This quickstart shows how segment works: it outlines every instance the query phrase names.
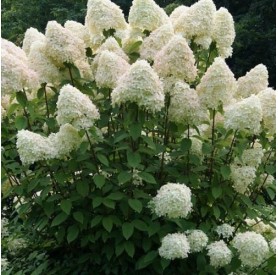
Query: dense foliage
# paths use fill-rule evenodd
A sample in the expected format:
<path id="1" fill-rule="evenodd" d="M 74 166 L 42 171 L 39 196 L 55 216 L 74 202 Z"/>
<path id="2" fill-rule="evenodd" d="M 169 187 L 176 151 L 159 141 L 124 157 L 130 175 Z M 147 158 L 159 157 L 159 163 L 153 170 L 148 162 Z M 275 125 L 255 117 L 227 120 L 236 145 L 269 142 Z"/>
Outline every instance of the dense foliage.
<path id="1" fill-rule="evenodd" d="M 153 0 L 134 0 L 126 21 L 120 8 L 108 0 L 89 0 L 84 25 L 66 20 L 60 7 L 59 19 L 65 27 L 54 21 L 49 21 L 44 34 L 30 27 L 24 35 L 22 48 L 2 38 L 2 262 L 3 274 L 159 274 L 275 274 L 275 91 L 268 87 L 268 69 L 261 63 L 236 80 L 226 61 L 231 55 L 235 34 L 233 18 L 226 8 L 217 9 L 211 0 L 201 0 L 189 8 L 176 8 L 169 17 Z"/>

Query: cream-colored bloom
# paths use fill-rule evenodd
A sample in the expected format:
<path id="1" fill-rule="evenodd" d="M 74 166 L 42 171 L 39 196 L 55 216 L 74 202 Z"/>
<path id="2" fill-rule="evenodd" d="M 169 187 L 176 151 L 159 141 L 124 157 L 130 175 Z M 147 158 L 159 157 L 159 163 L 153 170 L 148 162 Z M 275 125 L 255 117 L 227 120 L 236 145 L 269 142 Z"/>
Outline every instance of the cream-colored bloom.
<path id="1" fill-rule="evenodd" d="M 263 64 L 259 64 L 252 69 L 248 72 L 247 72 L 245 76 L 240 77 L 237 82 L 238 84 L 237 90 L 235 96 L 237 98 L 246 98 L 252 95 L 253 94 L 257 94 L 261 91 L 268 88 L 268 73 L 267 69 Z"/>
<path id="2" fill-rule="evenodd" d="M 140 57 L 143 59 L 150 60 L 154 60 L 155 55 L 161 50 L 163 46 L 167 44 L 174 34 L 174 32 L 173 28 L 171 24 L 167 24 L 160 27 L 151 33 L 149 36 L 144 39 L 142 44 L 140 48 Z"/>
<path id="3" fill-rule="evenodd" d="M 111 95 L 113 105 L 119 105 L 126 102 L 133 102 L 139 105 L 139 107 L 144 107 L 150 111 L 155 112 L 161 110 L 164 105 L 164 96 L 162 84 L 157 75 L 153 70 L 149 64 L 145 60 L 141 60 L 134 63 L 126 73 L 119 79 L 117 87 L 113 91 Z"/>
<path id="4" fill-rule="evenodd" d="M 129 68 L 131 66 L 126 61 L 116 54 L 112 52 L 106 51 L 102 51 L 99 55 L 98 64 L 95 77 L 95 80 L 98 87 L 115 88 L 118 80 Z"/>
<path id="5" fill-rule="evenodd" d="M 85 25 L 89 30 L 91 34 L 102 34 L 104 30 L 115 29 L 113 30 L 123 29 L 127 29 L 127 24 L 124 17 L 123 13 L 119 6 L 109 0 L 89 0 L 88 5 L 87 14 L 85 20 Z"/>
<path id="6" fill-rule="evenodd" d="M 82 93 L 76 88 L 68 84 L 63 86 L 60 92 L 57 103 L 57 122 L 61 125 L 68 123 L 72 124 L 72 125 L 78 129 L 82 128 L 83 129 L 91 128 L 94 124 L 95 120 L 99 119 L 99 113 L 95 105 L 91 101 L 88 96 Z"/>
<path id="7" fill-rule="evenodd" d="M 224 117 L 225 119 L 224 124 L 227 129 L 242 130 L 248 129 L 251 134 L 258 134 L 261 130 L 260 123 L 262 120 L 262 109 L 260 101 L 258 97 L 254 95 L 249 97 L 229 106 L 226 110 Z"/>
<path id="8" fill-rule="evenodd" d="M 35 28 L 34 28 L 30 27 L 32 28 L 27 29 L 24 36 L 22 48 L 25 52 L 28 57 L 30 50 L 31 46 L 35 41 L 39 41 L 44 42 L 45 40 L 45 36 Z"/>
<path id="9" fill-rule="evenodd" d="M 190 230 L 190 231 L 186 233 L 188 233 L 187 237 L 190 247 L 190 252 L 199 252 L 203 250 L 207 245 L 208 242 L 208 238 L 206 234 L 201 230 Z"/>
<path id="10" fill-rule="evenodd" d="M 169 18 L 163 9 L 158 6 L 153 0 L 133 0 L 132 5 L 129 12 L 128 21 L 131 27 L 141 29 L 142 31 L 146 30 L 151 31 L 153 31 L 159 27 L 170 22 Z"/>
<path id="11" fill-rule="evenodd" d="M 187 81 L 194 81 L 197 75 L 197 69 L 195 65 L 195 59 L 193 53 L 185 39 L 181 36 L 175 35 L 156 55 L 154 61 L 154 68 L 160 76 L 165 77 L 171 76 L 171 75 L 180 79 L 184 79 Z"/>
<path id="12" fill-rule="evenodd" d="M 172 12 L 170 15 L 170 19 L 173 25 L 175 25 L 175 24 L 179 17 L 189 9 L 189 7 L 183 5 L 179 5 L 181 6 L 176 7 Z"/>
<path id="13" fill-rule="evenodd" d="M 223 59 L 217 56 L 212 64 L 205 73 L 196 89 L 200 97 L 201 102 L 208 108 L 213 109 L 217 109 L 221 104 L 225 105 L 230 102 L 236 89 L 236 81 L 233 74 Z"/>
<path id="14" fill-rule="evenodd" d="M 215 42 L 216 42 L 216 46 L 218 50 L 219 55 L 224 58 L 230 57 L 232 54 L 232 47 L 231 47 L 234 41 L 235 37 L 235 31 L 233 18 L 232 16 L 227 9 L 223 8 L 220 8 L 219 10 L 214 13 L 212 32 L 212 37 Z"/>
<path id="15" fill-rule="evenodd" d="M 219 240 L 221 241 L 214 242 L 207 246 L 208 251 L 208 255 L 210 258 L 210 265 L 211 265 L 216 268 L 219 268 L 224 266 L 230 263 L 232 259 L 232 253 L 231 251 L 223 240 Z"/>

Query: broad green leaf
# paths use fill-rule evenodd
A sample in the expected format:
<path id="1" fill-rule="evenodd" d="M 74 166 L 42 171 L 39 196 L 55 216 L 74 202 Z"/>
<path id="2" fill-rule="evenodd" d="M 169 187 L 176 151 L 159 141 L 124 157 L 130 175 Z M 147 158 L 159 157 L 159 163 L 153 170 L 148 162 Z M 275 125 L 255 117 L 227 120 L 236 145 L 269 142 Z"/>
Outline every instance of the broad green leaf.
<path id="1" fill-rule="evenodd" d="M 19 104 L 24 107 L 26 107 L 28 101 L 26 96 L 25 93 L 20 91 L 21 92 L 17 92 L 16 95 L 16 99 Z"/>
<path id="2" fill-rule="evenodd" d="M 91 227 L 94 227 L 99 224 L 102 219 L 102 216 L 99 215 L 95 217 L 91 220 Z"/>
<path id="3" fill-rule="evenodd" d="M 120 184 L 123 184 L 131 180 L 132 178 L 132 174 L 128 172 L 124 171 L 122 171 L 118 176 L 118 180 Z"/>
<path id="4" fill-rule="evenodd" d="M 92 202 L 93 208 L 95 208 L 101 205 L 103 201 L 103 198 L 99 197 L 95 197 L 95 199 L 94 197 Z"/>
<path id="5" fill-rule="evenodd" d="M 103 201 L 103 203 L 106 207 L 110 208 L 115 209 L 115 201 L 111 200 L 107 198 L 106 197 Z"/>
<path id="6" fill-rule="evenodd" d="M 139 213 L 142 211 L 143 206 L 141 202 L 142 201 L 140 201 L 136 199 L 130 199 L 129 198 L 128 203 L 132 209 Z"/>
<path id="7" fill-rule="evenodd" d="M 109 167 L 109 162 L 106 156 L 102 154 L 97 154 L 97 157 L 100 162 L 106 166 Z"/>
<path id="8" fill-rule="evenodd" d="M 145 182 L 153 184 L 156 184 L 156 181 L 154 177 L 150 174 L 146 172 L 140 172 L 139 175 Z"/>
<path id="9" fill-rule="evenodd" d="M 222 188 L 219 186 L 213 186 L 212 189 L 212 194 L 215 199 L 219 198 L 221 196 L 222 192 Z"/>
<path id="10" fill-rule="evenodd" d="M 88 196 L 89 192 L 89 186 L 87 182 L 83 181 L 78 181 L 76 184 L 76 189 L 79 194 L 83 197 L 84 197 Z"/>
<path id="11" fill-rule="evenodd" d="M 133 243 L 130 241 L 128 241 L 124 243 L 124 248 L 128 255 L 132 258 L 133 258 L 135 252 L 135 248 Z"/>
<path id="12" fill-rule="evenodd" d="M 132 124 L 130 127 L 130 134 L 133 140 L 134 140 L 138 139 L 141 135 L 141 132 L 142 128 L 140 124 L 138 123 L 134 123 L 136 124 Z"/>
<path id="13" fill-rule="evenodd" d="M 124 194 L 120 192 L 114 192 L 116 193 L 111 193 L 107 198 L 111 200 L 121 200 L 124 196 Z"/>
<path id="14" fill-rule="evenodd" d="M 79 232 L 79 227 L 77 225 L 73 225 L 68 228 L 67 239 L 68 243 L 70 243 L 75 240 L 78 236 Z"/>
<path id="15" fill-rule="evenodd" d="M 229 166 L 223 166 L 220 168 L 221 174 L 222 175 L 224 179 L 229 179 L 231 172 L 231 170 Z"/>
<path id="16" fill-rule="evenodd" d="M 144 255 L 137 261 L 136 266 L 136 270 L 139 270 L 144 268 L 151 264 L 156 257 L 157 257 L 158 253 L 157 251 L 150 251 L 150 252 L 145 255 Z"/>
<path id="17" fill-rule="evenodd" d="M 103 218 L 102 221 L 103 226 L 108 232 L 112 232 L 111 231 L 113 227 L 113 222 L 111 218 L 111 217 L 108 216 L 108 217 Z"/>
<path id="18" fill-rule="evenodd" d="M 84 220 L 84 216 L 82 212 L 78 211 L 74 212 L 73 215 L 74 219 L 82 224 L 83 224 Z"/>
<path id="19" fill-rule="evenodd" d="M 69 215 L 71 211 L 72 206 L 72 202 L 69 200 L 62 200 L 61 203 L 60 208 L 61 206 L 61 208 L 65 213 Z"/>
<path id="20" fill-rule="evenodd" d="M 51 224 L 51 227 L 60 225 L 62 223 L 68 218 L 68 215 L 66 213 L 62 212 L 58 214 L 53 220 Z"/>
<path id="21" fill-rule="evenodd" d="M 15 119 L 15 125 L 17 129 L 17 130 L 21 130 L 27 128 L 28 122 L 27 123 L 27 118 L 23 116 L 17 116 Z"/>
<path id="22" fill-rule="evenodd" d="M 132 223 L 129 223 L 125 222 L 122 226 L 122 230 L 124 238 L 127 240 L 131 237 L 134 231 L 134 228 Z"/>
<path id="23" fill-rule="evenodd" d="M 131 167 L 135 168 L 140 164 L 141 160 L 140 154 L 135 152 L 128 151 L 127 153 L 127 157 L 128 163 Z"/>
<path id="24" fill-rule="evenodd" d="M 215 206 L 213 208 L 213 212 L 216 219 L 218 219 L 220 216 L 220 211 L 219 207 Z"/>
<path id="25" fill-rule="evenodd" d="M 95 175 L 94 177 L 94 181 L 97 187 L 100 189 L 104 186 L 105 182 L 105 177 L 102 175 Z"/>
<path id="26" fill-rule="evenodd" d="M 132 224 L 134 225 L 134 227 L 141 231 L 148 231 L 148 227 L 146 223 L 143 221 L 137 219 L 133 221 L 132 220 Z"/>
<path id="27" fill-rule="evenodd" d="M 181 145 L 181 151 L 184 152 L 188 151 L 191 147 L 192 143 L 193 142 L 189 139 L 185 138 L 181 141 L 180 147 Z"/>

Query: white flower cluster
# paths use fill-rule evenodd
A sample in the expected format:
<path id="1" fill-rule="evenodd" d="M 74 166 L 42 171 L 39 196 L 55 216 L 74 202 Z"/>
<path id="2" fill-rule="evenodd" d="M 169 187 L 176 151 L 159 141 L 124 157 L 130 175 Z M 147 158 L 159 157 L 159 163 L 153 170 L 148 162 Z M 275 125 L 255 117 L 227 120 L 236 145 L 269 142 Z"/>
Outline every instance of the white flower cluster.
<path id="1" fill-rule="evenodd" d="M 223 240 L 218 241 L 214 242 L 207 246 L 208 251 L 208 255 L 210 258 L 210 265 L 211 265 L 216 268 L 219 268 L 224 266 L 230 263 L 232 259 L 232 253 L 231 251 Z"/>
<path id="2" fill-rule="evenodd" d="M 224 58 L 230 57 L 232 54 L 232 49 L 231 45 L 233 44 L 235 38 L 235 34 L 234 23 L 232 15 L 228 12 L 228 10 L 224 8 L 220 8 L 219 10 L 214 13 L 212 32 L 212 37 L 215 42 L 216 42 L 216 46 L 218 50 L 219 55 Z"/>
<path id="3" fill-rule="evenodd" d="M 153 31 L 159 27 L 170 22 L 170 21 L 167 15 L 164 10 L 157 5 L 154 0 L 133 0 L 130 10 L 128 18 L 129 23 L 130 27 L 144 31 L 144 30 Z"/>
<path id="4" fill-rule="evenodd" d="M 179 5 L 181 6 L 176 7 L 172 12 L 170 15 L 170 19 L 173 25 L 174 27 L 176 22 L 179 18 L 179 17 L 189 9 L 189 7 L 183 5 Z"/>
<path id="5" fill-rule="evenodd" d="M 169 153 L 168 152 L 164 152 L 164 163 L 167 164 L 171 162 L 172 160 L 172 159 Z M 161 160 L 163 155 L 162 151 L 161 153 L 158 154 L 159 159 Z"/>
<path id="6" fill-rule="evenodd" d="M 243 130 L 248 129 L 251 134 L 258 134 L 261 130 L 260 123 L 262 120 L 262 109 L 260 101 L 258 97 L 252 94 L 251 96 L 231 105 L 227 108 L 225 112 L 224 119 L 225 119 L 224 124 L 227 129 L 239 130 Z"/>
<path id="7" fill-rule="evenodd" d="M 225 62 L 223 58 L 217 57 L 212 64 L 205 73 L 196 89 L 200 97 L 201 102 L 208 108 L 213 109 L 217 109 L 221 104 L 225 105 L 229 104 L 231 100 L 236 89 L 236 81 L 233 74 Z"/>
<path id="8" fill-rule="evenodd" d="M 202 160 L 204 156 L 202 150 L 202 144 L 203 144 L 201 140 L 197 138 L 193 137 L 191 137 L 191 142 L 190 153 L 195 155 L 199 157 Z"/>
<path id="9" fill-rule="evenodd" d="M 91 101 L 88 96 L 82 93 L 76 88 L 68 84 L 63 86 L 60 92 L 57 103 L 57 122 L 61 125 L 68 123 L 72 124 L 72 125 L 78 129 L 86 129 L 92 127 L 94 124 L 95 120 L 99 119 L 99 113 L 95 105 Z"/>
<path id="10" fill-rule="evenodd" d="M 208 237 L 207 236 L 203 231 L 199 230 L 190 230 L 188 233 L 187 237 L 189 244 L 190 248 L 190 252 L 199 252 L 203 250 L 207 245 L 208 241 Z"/>
<path id="11" fill-rule="evenodd" d="M 262 147 L 259 143 L 257 143 L 258 145 L 257 147 L 244 150 L 241 157 L 239 158 L 240 157 L 235 158 L 234 163 L 242 165 L 251 166 L 257 168 L 260 164 L 264 155 L 264 153 Z"/>
<path id="12" fill-rule="evenodd" d="M 95 76 L 95 80 L 98 87 L 115 88 L 118 80 L 129 68 L 130 67 L 129 63 L 115 53 L 106 50 L 99 53 L 97 68 Z"/>
<path id="13" fill-rule="evenodd" d="M 276 230 L 269 224 L 264 223 L 260 218 L 257 218 L 257 220 L 253 219 L 246 219 L 245 221 L 248 226 L 255 232 L 261 234 L 275 235 L 276 234 Z"/>
<path id="14" fill-rule="evenodd" d="M 233 187 L 236 191 L 237 192 L 243 194 L 248 190 L 248 186 L 252 183 L 253 183 L 256 177 L 256 168 L 251 166 L 238 166 L 235 164 L 233 164 L 230 166 L 231 170 L 231 178 L 233 182 Z"/>
<path id="15" fill-rule="evenodd" d="M 8 249 L 12 255 L 15 255 L 18 251 L 19 250 L 24 248 L 27 247 L 27 243 L 25 239 L 21 238 L 12 238 L 14 239 L 10 239 L 9 242 Z"/>
<path id="16" fill-rule="evenodd" d="M 263 64 L 259 64 L 252 69 L 248 72 L 247 72 L 245 76 L 239 78 L 237 82 L 238 84 L 237 90 L 235 96 L 238 98 L 246 98 L 252 95 L 253 94 L 257 94 L 268 87 L 268 73 L 267 69 Z"/>
<path id="17" fill-rule="evenodd" d="M 232 242 L 232 244 L 237 250 L 239 254 L 239 259 L 240 259 L 243 266 L 247 266 L 253 268 L 259 266 L 264 260 L 267 256 L 269 252 L 269 249 L 268 244 L 262 235 L 258 234 L 254 232 L 246 232 L 244 233 L 238 233 L 235 237 Z"/>
<path id="18" fill-rule="evenodd" d="M 226 238 L 227 239 L 231 237 L 232 236 L 235 229 L 234 227 L 226 223 L 223 224 L 219 226 L 218 225 L 215 231 L 216 231 L 216 232 L 219 236 L 220 237 Z"/>
<path id="19" fill-rule="evenodd" d="M 272 134 L 276 133 L 276 91 L 270 88 L 268 88 L 261 91 L 257 95 L 260 101 L 262 109 L 263 121 L 264 128 L 266 128 L 270 134 Z"/>
<path id="20" fill-rule="evenodd" d="M 89 30 L 92 36 L 98 34 L 98 35 L 102 34 L 103 30 L 107 30 L 111 29 L 118 30 L 122 30 L 127 28 L 127 24 L 124 17 L 122 10 L 114 3 L 109 0 L 89 0 L 87 4 L 87 14 L 85 20 L 85 24 Z"/>
<path id="21" fill-rule="evenodd" d="M 132 184 L 136 186 L 140 186 L 143 185 L 143 181 L 141 177 L 139 176 L 139 172 L 141 172 L 135 169 L 133 169 L 132 176 Z"/>
<path id="22" fill-rule="evenodd" d="M 262 186 L 266 188 L 267 187 L 271 186 L 271 185 L 275 184 L 275 178 L 271 175 L 264 173 L 265 174 L 261 174 L 259 180 L 260 178 L 260 183 L 259 187 L 263 187 Z"/>
<path id="23" fill-rule="evenodd" d="M 81 141 L 77 130 L 69 124 L 61 125 L 59 132 L 55 134 L 51 134 L 48 138 L 44 137 L 39 134 L 31 132 L 27 130 L 20 130 L 17 135 L 17 149 L 21 160 L 23 164 L 31 164 L 37 161 L 57 158 L 61 158 L 69 154 L 73 150 L 77 148 L 80 145 Z"/>
<path id="24" fill-rule="evenodd" d="M 32 28 L 27 29 L 24 35 L 23 43 L 22 48 L 26 54 L 28 57 L 28 55 L 30 51 L 31 46 L 34 42 L 39 41 L 44 42 L 45 40 L 45 36 L 35 28 L 30 27 Z"/>
<path id="25" fill-rule="evenodd" d="M 276 254 L 276 238 L 272 239 L 269 243 L 269 245 L 273 253 Z"/>
<path id="26" fill-rule="evenodd" d="M 151 205 L 155 214 L 160 217 L 162 216 L 166 216 L 170 218 L 186 218 L 188 214 L 192 211 L 191 191 L 186 185 L 177 183 L 168 183 L 162 186 L 158 191 L 156 196 L 151 200 Z"/>
<path id="27" fill-rule="evenodd" d="M 190 248 L 188 240 L 185 234 L 179 233 L 175 233 L 173 234 L 169 234 L 165 236 L 162 240 L 162 243 L 160 248 L 159 249 L 159 255 L 164 258 L 167 259 L 171 260 L 176 259 L 183 259 L 187 258 L 190 251 Z"/>
<path id="28" fill-rule="evenodd" d="M 2 218 L 1 221 L 1 236 L 2 238 L 5 237 L 9 235 L 8 224 L 9 222 L 7 218 Z"/>
<path id="29" fill-rule="evenodd" d="M 144 107 L 148 110 L 154 112 L 158 111 L 162 109 L 164 105 L 164 96 L 162 84 L 157 75 L 153 70 L 149 64 L 144 60 L 140 60 L 131 65 L 128 71 L 119 79 L 117 87 L 113 90 L 111 94 L 112 100 L 112 105 L 119 105 L 123 103 L 130 102 L 138 103 L 139 107 Z"/>
<path id="30" fill-rule="evenodd" d="M 195 65 L 195 59 L 193 53 L 188 44 L 186 40 L 182 36 L 178 35 L 174 35 L 168 43 L 156 54 L 153 67 L 157 71 L 159 75 L 163 77 L 172 76 L 176 77 L 182 80 L 184 79 L 188 81 L 194 81 L 197 75 L 197 69 Z"/>
<path id="31" fill-rule="evenodd" d="M 3 271 L 7 270 L 8 266 L 9 266 L 9 262 L 8 262 L 7 258 L 1 258 L 1 271 Z"/>
<path id="32" fill-rule="evenodd" d="M 169 109 L 169 120 L 187 125 L 198 125 L 207 118 L 206 113 L 200 103 L 199 97 L 196 91 L 190 87 L 187 83 L 179 81 L 175 84 L 171 93 L 171 99 Z"/>

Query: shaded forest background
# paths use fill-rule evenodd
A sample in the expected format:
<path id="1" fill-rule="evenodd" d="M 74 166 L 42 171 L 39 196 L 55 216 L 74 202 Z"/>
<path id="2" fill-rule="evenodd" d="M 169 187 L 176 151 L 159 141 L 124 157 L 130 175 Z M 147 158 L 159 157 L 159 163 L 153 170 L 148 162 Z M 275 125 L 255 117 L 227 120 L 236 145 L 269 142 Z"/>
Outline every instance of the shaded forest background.
<path id="1" fill-rule="evenodd" d="M 267 66 L 269 73 L 269 78 L 270 86 L 276 88 L 275 78 L 276 74 L 275 55 L 276 51 L 275 46 L 275 37 L 276 33 L 275 26 L 275 0 L 214 0 L 217 7 L 226 7 L 233 16 L 236 24 L 236 38 L 233 46 L 234 50 L 232 58 L 228 58 L 227 62 L 237 78 L 243 75 L 257 64 L 262 63 Z M 83 23 L 85 17 L 87 0 L 2 0 L 1 4 L 2 12 L 2 23 L 1 27 L 2 37 L 21 45 L 26 30 L 30 27 L 36 28 L 43 33 L 49 20 L 55 20 L 63 25 L 66 20 L 74 20 Z M 198 0 L 156 0 L 157 4 L 164 8 L 169 15 L 174 8 L 180 5 L 185 5 L 189 6 Z M 111 0 L 122 8 L 127 17 L 132 0 Z"/>

